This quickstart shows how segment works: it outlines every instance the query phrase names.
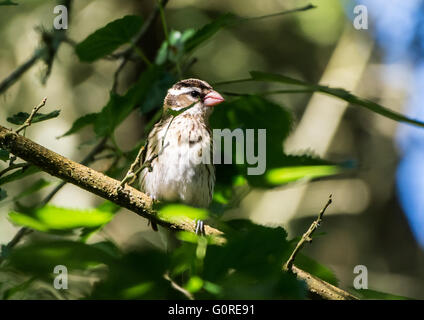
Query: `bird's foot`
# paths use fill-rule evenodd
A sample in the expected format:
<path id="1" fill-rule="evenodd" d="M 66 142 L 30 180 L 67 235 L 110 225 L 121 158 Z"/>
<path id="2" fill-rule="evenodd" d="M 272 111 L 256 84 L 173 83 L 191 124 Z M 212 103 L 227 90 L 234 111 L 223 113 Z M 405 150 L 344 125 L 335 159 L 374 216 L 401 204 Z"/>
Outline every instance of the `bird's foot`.
<path id="1" fill-rule="evenodd" d="M 201 236 L 205 236 L 206 234 L 205 232 L 204 221 L 195 219 L 195 225 L 196 223 L 195 230 L 196 235 Z"/>

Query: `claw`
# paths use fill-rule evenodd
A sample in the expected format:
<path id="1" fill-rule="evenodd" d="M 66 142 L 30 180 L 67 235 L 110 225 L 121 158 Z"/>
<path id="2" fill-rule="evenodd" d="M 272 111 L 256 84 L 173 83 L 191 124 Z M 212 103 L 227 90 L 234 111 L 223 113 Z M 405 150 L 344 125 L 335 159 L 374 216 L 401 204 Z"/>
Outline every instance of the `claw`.
<path id="1" fill-rule="evenodd" d="M 195 223 L 196 224 L 195 231 L 196 235 L 200 236 L 204 236 L 206 235 L 204 226 L 204 222 L 201 220 L 197 220 L 196 218 Z"/>

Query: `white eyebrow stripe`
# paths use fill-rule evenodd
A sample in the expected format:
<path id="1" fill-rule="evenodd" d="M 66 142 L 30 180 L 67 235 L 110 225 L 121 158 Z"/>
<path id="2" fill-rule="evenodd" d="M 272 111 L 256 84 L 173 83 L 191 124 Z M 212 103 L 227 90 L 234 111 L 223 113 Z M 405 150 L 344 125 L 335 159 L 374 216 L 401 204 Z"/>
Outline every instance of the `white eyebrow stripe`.
<path id="1" fill-rule="evenodd" d="M 193 91 L 196 91 L 200 93 L 199 89 L 191 87 L 183 87 L 185 88 L 176 89 L 172 89 L 172 88 L 168 90 L 168 93 L 172 95 L 178 95 L 186 93 Z"/>

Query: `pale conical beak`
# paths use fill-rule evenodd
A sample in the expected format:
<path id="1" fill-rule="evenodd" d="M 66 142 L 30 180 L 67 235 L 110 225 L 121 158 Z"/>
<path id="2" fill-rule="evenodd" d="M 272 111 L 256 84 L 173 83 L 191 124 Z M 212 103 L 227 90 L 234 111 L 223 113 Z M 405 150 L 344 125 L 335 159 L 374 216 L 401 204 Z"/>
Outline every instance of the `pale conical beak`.
<path id="1" fill-rule="evenodd" d="M 213 90 L 210 92 L 205 96 L 203 101 L 205 106 L 214 106 L 224 101 L 224 98 L 217 92 Z"/>

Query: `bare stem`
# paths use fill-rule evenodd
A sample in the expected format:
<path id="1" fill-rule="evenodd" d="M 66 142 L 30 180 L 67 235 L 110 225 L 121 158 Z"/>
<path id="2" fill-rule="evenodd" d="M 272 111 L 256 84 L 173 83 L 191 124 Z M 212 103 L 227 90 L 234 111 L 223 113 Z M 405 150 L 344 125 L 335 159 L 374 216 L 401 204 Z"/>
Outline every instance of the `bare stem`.
<path id="1" fill-rule="evenodd" d="M 284 263 L 283 269 L 287 271 L 292 271 L 293 264 L 297 254 L 298 254 L 306 242 L 311 242 L 312 240 L 312 235 L 316 230 L 319 226 L 322 220 L 323 215 L 328 207 L 332 202 L 332 195 L 330 194 L 329 198 L 325 206 L 321 210 L 318 215 L 317 219 L 310 225 L 309 229 L 305 232 L 300 240 L 297 244 L 295 248 L 290 257 L 285 264 Z"/>

